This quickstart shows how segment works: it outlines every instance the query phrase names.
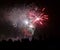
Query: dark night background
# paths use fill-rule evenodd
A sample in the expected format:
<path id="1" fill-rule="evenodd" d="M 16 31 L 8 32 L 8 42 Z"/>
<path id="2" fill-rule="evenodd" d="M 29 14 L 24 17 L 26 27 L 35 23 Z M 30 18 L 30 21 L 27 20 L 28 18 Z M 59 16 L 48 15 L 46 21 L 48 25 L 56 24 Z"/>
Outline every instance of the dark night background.
<path id="1" fill-rule="evenodd" d="M 28 47 L 26 46 L 33 48 L 31 47 L 36 47 L 37 45 L 37 47 L 43 46 L 41 47 L 52 48 L 56 48 L 58 46 L 60 38 L 60 28 L 59 30 L 60 22 L 60 10 L 59 12 L 60 8 L 60 4 L 58 0 L 54 1 L 56 0 L 15 0 L 17 1 L 9 0 L 11 1 L 3 0 L 5 1 L 1 0 L 3 1 L 0 0 L 0 7 L 5 6 L 5 7 L 14 6 L 14 4 L 20 4 L 27 3 L 27 4 L 35 2 L 34 3 L 38 4 L 37 5 L 41 4 L 41 6 L 44 6 L 48 8 L 48 14 L 49 12 L 48 16 L 49 14 L 49 20 L 50 20 L 48 25 L 48 29 L 43 32 L 42 30 L 42 33 L 47 33 L 48 38 L 45 38 L 45 34 L 44 36 L 43 34 L 44 40 L 41 40 L 43 38 L 40 36 L 39 35 L 40 39 L 40 40 L 35 40 L 33 37 L 33 39 L 30 43 L 28 39 L 23 39 L 21 43 L 19 40 L 14 42 L 13 42 L 10 40 L 7 42 L 3 40 L 4 41 L 0 42 L 0 44 L 2 48 L 5 47 L 14 47 L 14 46 L 18 48 L 19 47 L 25 47 L 23 46 Z M 10 26 L 4 22 L 3 24 L 1 21 L 0 22 L 0 29 L 1 31 L 0 32 L 5 32 L 2 30 L 6 28 L 7 29 L 8 29 L 8 26 Z M 5 27 L 4 23 L 7 25 Z M 2 17 L 0 17 L 0 19 L 1 20 Z M 0 13 L 0 15 L 1 15 L 1 14 Z M 39 45 L 40 46 L 38 46 L 38 45 Z M 48 46 L 45 46 L 46 45 Z M 7 30 L 6 30 L 6 31 L 7 31 Z"/>

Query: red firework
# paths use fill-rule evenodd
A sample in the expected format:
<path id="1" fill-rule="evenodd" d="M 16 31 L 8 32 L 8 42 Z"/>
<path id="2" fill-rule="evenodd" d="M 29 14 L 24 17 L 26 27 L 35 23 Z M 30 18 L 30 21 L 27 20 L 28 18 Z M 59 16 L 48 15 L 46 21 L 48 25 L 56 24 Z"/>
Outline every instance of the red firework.
<path id="1" fill-rule="evenodd" d="M 39 12 L 36 10 L 30 10 L 29 13 L 28 18 L 33 21 L 31 23 L 37 26 L 39 25 L 43 25 L 47 22 L 48 18 L 48 16 L 49 15 L 45 14 L 44 13 L 45 8 L 43 8 L 41 12 L 40 10 Z"/>

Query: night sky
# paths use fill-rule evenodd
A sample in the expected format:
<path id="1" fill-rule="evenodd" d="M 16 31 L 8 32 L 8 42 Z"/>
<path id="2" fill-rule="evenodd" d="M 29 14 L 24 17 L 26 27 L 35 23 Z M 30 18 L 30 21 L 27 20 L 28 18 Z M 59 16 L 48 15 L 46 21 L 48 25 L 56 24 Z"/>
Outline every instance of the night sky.
<path id="1" fill-rule="evenodd" d="M 20 36 L 20 34 L 23 38 L 23 35 L 18 33 L 22 33 L 20 32 L 22 31 L 19 32 L 19 29 L 12 26 L 12 24 L 11 26 L 9 22 L 6 22 L 4 18 L 3 19 L 5 11 L 4 9 L 7 9 L 7 13 L 8 11 L 9 10 L 12 8 L 13 7 L 17 7 L 21 6 L 21 8 L 23 4 L 29 5 L 28 4 L 34 3 L 39 6 L 44 7 L 46 7 L 48 12 L 47 11 L 49 19 L 48 22 L 47 27 L 43 28 L 45 29 L 38 28 L 40 29 L 36 28 L 36 30 L 34 32 L 36 33 L 33 35 L 33 39 L 36 38 L 34 39 L 45 40 L 57 40 L 58 39 L 59 41 L 60 37 L 60 28 L 59 30 L 60 22 L 60 14 L 59 16 L 60 10 L 59 12 L 60 8 L 59 5 L 60 7 L 59 2 L 60 1 L 55 0 L 57 1 L 53 0 L 54 1 L 50 0 L 39 0 L 41 1 L 37 0 L 28 0 L 30 1 L 26 0 L 23 0 L 19 1 L 21 0 L 11 1 L 13 0 L 9 1 L 5 0 L 6 1 L 0 1 L 0 39 L 3 39 L 3 41 L 5 37 L 5 39 L 9 37 L 13 37 Z M 11 8 L 9 9 L 7 8 Z"/>
<path id="2" fill-rule="evenodd" d="M 7 9 L 8 12 L 8 8 L 14 7 L 14 6 L 19 7 L 19 5 L 21 5 L 25 3 L 27 6 L 28 4 L 33 3 L 37 4 L 38 6 L 44 7 L 44 6 L 47 7 L 48 10 L 47 11 L 48 11 L 48 15 L 49 15 L 49 23 L 48 23 L 48 27 L 49 27 L 46 32 L 48 35 L 46 36 L 51 37 L 51 36 L 56 38 L 59 37 L 59 32 L 58 31 L 60 30 L 58 28 L 59 28 L 59 24 L 58 23 L 59 23 L 59 15 L 58 14 L 59 13 L 59 4 L 56 1 L 47 1 L 47 0 L 45 1 L 45 0 L 40 1 L 38 0 L 38 1 L 28 1 L 26 0 L 26 1 L 24 1 L 22 0 L 22 1 L 5 1 L 5 2 L 4 1 L 1 1 L 1 3 L 0 3 L 0 31 L 1 33 L 0 34 L 7 34 L 8 35 L 8 33 L 10 33 L 11 32 L 11 30 L 14 30 L 14 28 L 8 24 L 7 22 L 4 21 L 3 16 L 4 16 L 4 9 Z M 8 30 L 10 28 L 10 32 Z M 16 30 L 17 31 L 17 30 Z M 13 32 L 13 31 L 12 31 Z M 14 31 L 15 32 L 15 31 Z M 44 32 L 44 31 L 43 31 Z M 7 32 L 7 33 L 6 33 Z"/>

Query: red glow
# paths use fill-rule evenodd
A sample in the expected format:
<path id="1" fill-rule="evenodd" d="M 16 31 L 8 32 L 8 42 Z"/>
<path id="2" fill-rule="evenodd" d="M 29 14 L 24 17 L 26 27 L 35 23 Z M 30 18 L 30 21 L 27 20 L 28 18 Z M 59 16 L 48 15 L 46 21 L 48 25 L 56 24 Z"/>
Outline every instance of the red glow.
<path id="1" fill-rule="evenodd" d="M 44 25 L 45 23 L 48 19 L 48 15 L 44 14 L 44 12 L 42 12 L 46 9 L 44 8 L 43 7 L 42 11 L 38 12 L 37 10 L 33 10 L 29 11 L 29 15 L 28 16 L 31 21 L 32 19 L 32 23 L 37 26 L 39 25 L 37 24 L 41 25 Z"/>
<path id="2" fill-rule="evenodd" d="M 23 32 L 25 36 L 31 36 L 32 35 L 27 29 L 23 29 L 22 32 Z"/>

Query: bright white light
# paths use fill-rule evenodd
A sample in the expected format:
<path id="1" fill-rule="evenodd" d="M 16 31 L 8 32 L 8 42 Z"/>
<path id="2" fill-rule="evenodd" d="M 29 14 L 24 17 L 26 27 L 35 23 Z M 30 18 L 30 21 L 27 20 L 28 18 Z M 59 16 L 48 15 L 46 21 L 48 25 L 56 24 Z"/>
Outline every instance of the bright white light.
<path id="1" fill-rule="evenodd" d="M 32 24 L 28 26 L 31 28 L 35 28 L 34 27 Z"/>
<path id="2" fill-rule="evenodd" d="M 40 20 L 40 18 L 36 18 L 36 20 Z"/>
<path id="3" fill-rule="evenodd" d="M 26 20 L 24 21 L 27 26 L 29 22 Z"/>

